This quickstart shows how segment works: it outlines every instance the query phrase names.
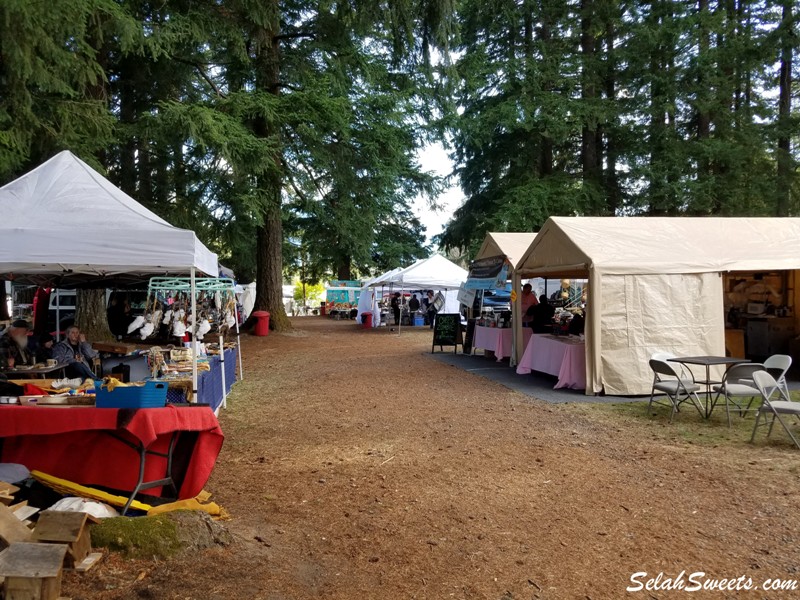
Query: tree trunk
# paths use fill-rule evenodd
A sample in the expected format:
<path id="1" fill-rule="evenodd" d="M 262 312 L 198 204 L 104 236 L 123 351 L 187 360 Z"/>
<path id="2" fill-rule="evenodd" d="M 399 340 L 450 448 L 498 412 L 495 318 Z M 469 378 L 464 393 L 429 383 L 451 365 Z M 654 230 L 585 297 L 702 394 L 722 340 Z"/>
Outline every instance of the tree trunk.
<path id="1" fill-rule="evenodd" d="M 783 0 L 781 46 L 778 117 L 776 204 L 776 215 L 780 217 L 788 216 L 789 212 L 792 174 L 791 135 L 791 124 L 792 50 L 793 46 L 792 33 L 792 0 Z"/>
<path id="2" fill-rule="evenodd" d="M 581 157 L 584 186 L 591 188 L 592 198 L 602 187 L 600 161 L 600 155 L 598 151 L 598 121 L 595 107 L 599 92 L 597 81 L 597 46 L 594 28 L 594 16 L 595 8 L 593 0 L 581 0 L 580 6 L 581 16 L 580 20 L 581 28 L 580 39 L 582 59 L 581 88 L 581 97 L 584 108 L 584 122 L 582 128 Z M 597 214 L 602 211 L 599 204 L 591 207 L 592 214 Z"/>
<path id="3" fill-rule="evenodd" d="M 88 341 L 106 341 L 114 339 L 109 327 L 107 317 L 106 297 L 104 289 L 89 289 L 85 290 L 79 289 L 76 296 L 76 305 L 75 322 Z"/>
<path id="4" fill-rule="evenodd" d="M 340 280 L 350 280 L 352 275 L 351 270 L 351 262 L 349 256 L 340 258 L 339 263 L 337 266 L 337 278 Z"/>
<path id="5" fill-rule="evenodd" d="M 618 120 L 614 116 L 614 121 L 607 124 L 605 129 L 606 145 L 606 174 L 604 178 L 608 212 L 612 215 L 616 215 L 618 210 L 622 208 L 622 198 L 617 170 L 618 154 Z M 616 81 L 617 73 L 615 44 L 615 15 L 608 18 L 605 31 L 606 45 L 607 67 L 605 71 L 605 91 L 606 99 L 612 103 L 616 104 Z"/>
<path id="6" fill-rule="evenodd" d="M 257 229 L 257 265 L 255 310 L 270 311 L 270 328 L 279 331 L 292 329 L 291 324 L 285 312 L 282 299 L 282 216 L 281 201 L 282 181 L 280 152 L 276 151 L 268 172 L 259 178 L 264 197 L 263 221 Z M 259 45 L 256 56 L 256 87 L 260 90 L 277 96 L 280 92 L 280 50 L 278 37 L 280 33 L 280 9 L 278 0 L 268 0 L 262 7 L 265 25 L 257 27 L 255 36 Z M 264 138 L 280 138 L 279 126 L 263 117 L 257 117 L 253 126 L 256 134 Z M 280 148 L 280 142 L 274 146 Z"/>
<path id="7" fill-rule="evenodd" d="M 282 231 L 281 208 L 278 200 L 274 200 L 270 205 L 264 218 L 264 223 L 258 228 L 257 241 L 257 270 L 255 310 L 270 312 L 270 328 L 277 331 L 291 330 L 292 326 L 285 312 L 282 296 Z"/>

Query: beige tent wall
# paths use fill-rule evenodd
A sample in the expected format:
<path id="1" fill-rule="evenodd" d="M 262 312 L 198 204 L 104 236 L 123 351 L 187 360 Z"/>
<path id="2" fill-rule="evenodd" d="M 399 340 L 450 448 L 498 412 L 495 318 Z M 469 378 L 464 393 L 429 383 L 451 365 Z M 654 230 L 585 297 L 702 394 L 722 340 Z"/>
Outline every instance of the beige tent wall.
<path id="1" fill-rule="evenodd" d="M 651 393 L 652 375 L 648 362 L 650 355 L 659 350 L 684 356 L 707 355 L 724 356 L 725 351 L 722 277 L 717 273 L 699 273 L 695 274 L 603 275 L 599 297 L 600 311 L 591 315 L 600 321 L 594 324 L 593 331 L 599 330 L 599 337 L 591 344 L 587 343 L 587 394 L 592 375 L 599 373 L 600 385 L 608 395 L 638 395 Z M 594 296 L 592 285 L 590 281 L 590 295 Z M 600 391 L 594 382 L 595 392 Z"/>

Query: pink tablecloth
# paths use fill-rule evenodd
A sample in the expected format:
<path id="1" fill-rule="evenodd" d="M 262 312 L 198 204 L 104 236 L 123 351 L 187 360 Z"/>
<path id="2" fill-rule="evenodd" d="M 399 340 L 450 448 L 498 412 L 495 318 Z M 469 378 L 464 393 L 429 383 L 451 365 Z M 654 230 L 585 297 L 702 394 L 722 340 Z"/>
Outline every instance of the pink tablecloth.
<path id="1" fill-rule="evenodd" d="M 554 388 L 556 389 L 564 387 L 576 389 L 585 389 L 586 385 L 585 372 L 585 343 L 578 338 L 570 336 L 554 336 L 547 334 L 534 334 L 528 343 L 522 358 L 517 368 L 517 374 L 528 374 L 533 370 L 542 372 L 557 376 L 558 380 Z"/>
<path id="2" fill-rule="evenodd" d="M 476 326 L 474 334 L 473 343 L 473 348 L 480 348 L 494 352 L 498 362 L 511 355 L 512 345 L 512 328 L 495 328 L 480 326 Z M 526 346 L 531 336 L 531 332 L 530 328 L 523 328 L 523 346 Z"/>

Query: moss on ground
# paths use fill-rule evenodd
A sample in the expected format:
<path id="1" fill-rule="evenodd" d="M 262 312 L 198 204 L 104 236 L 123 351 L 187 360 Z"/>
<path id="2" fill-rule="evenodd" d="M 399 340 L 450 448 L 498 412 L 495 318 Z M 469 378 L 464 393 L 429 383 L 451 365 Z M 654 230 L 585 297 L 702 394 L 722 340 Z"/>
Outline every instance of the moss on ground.
<path id="1" fill-rule="evenodd" d="M 177 524 L 165 515 L 150 517 L 121 517 L 105 519 L 91 528 L 92 546 L 106 548 L 132 558 L 169 558 L 181 551 L 182 545 L 179 540 Z"/>

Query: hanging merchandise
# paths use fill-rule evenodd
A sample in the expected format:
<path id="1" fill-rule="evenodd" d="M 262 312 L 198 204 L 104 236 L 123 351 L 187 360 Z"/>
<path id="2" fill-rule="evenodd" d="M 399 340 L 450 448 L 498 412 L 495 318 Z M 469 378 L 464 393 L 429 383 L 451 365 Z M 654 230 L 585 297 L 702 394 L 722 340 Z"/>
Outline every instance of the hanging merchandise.
<path id="1" fill-rule="evenodd" d="M 194 284 L 194 295 L 192 299 L 192 284 L 190 278 L 163 277 L 152 277 L 148 287 L 148 305 L 149 323 L 161 323 L 176 337 L 182 340 L 186 334 L 192 335 L 193 343 L 203 340 L 213 332 L 219 337 L 219 354 L 222 366 L 223 407 L 226 407 L 226 400 L 224 336 L 235 328 L 237 337 L 239 379 L 243 378 L 240 333 L 234 281 L 228 278 L 196 278 Z M 146 322 L 144 321 L 137 326 L 145 332 Z M 191 311 L 193 299 L 196 317 Z M 152 334 L 151 329 L 142 339 Z"/>

